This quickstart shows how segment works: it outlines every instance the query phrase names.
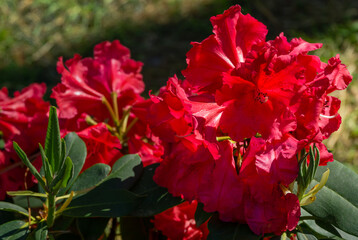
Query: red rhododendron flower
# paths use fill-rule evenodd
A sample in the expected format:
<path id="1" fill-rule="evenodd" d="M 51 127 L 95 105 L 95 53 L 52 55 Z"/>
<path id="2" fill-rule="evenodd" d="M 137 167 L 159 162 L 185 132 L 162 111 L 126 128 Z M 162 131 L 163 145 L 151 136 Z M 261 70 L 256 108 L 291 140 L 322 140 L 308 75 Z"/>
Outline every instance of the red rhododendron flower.
<path id="1" fill-rule="evenodd" d="M 194 217 L 197 205 L 197 201 L 190 202 L 185 202 L 179 205 L 169 209 L 159 214 L 155 215 L 154 220 L 154 224 L 155 228 L 159 230 L 166 236 L 170 239 L 175 240 L 195 240 L 206 239 L 209 233 L 207 226 L 207 222 L 201 225 L 200 227 L 196 226 L 195 218 Z"/>
<path id="2" fill-rule="evenodd" d="M 102 123 L 89 127 L 77 133 L 80 138 L 85 142 L 87 149 L 87 155 L 86 160 L 83 167 L 81 171 L 83 171 L 97 163 L 104 163 L 112 166 L 116 160 L 117 160 L 123 155 L 120 151 L 121 147 L 121 144 L 118 138 L 112 135 L 111 134 L 104 123 Z"/>
<path id="3" fill-rule="evenodd" d="M 5 144 L 4 149 L 0 149 L 0 176 L 1 180 L 0 193 L 0 199 L 4 199 L 6 191 L 15 191 L 20 189 L 24 189 L 24 183 L 27 182 L 28 187 L 32 186 L 35 181 L 35 177 L 24 179 L 26 169 L 21 164 L 21 162 L 13 148 L 12 143 L 14 141 L 18 143 L 33 162 L 35 166 L 40 168 L 42 161 L 38 158 L 39 154 L 38 143 L 43 144 L 46 136 L 46 128 L 44 128 L 47 124 L 49 104 L 44 102 L 42 98 L 46 90 L 45 84 L 33 84 L 23 89 L 21 92 L 15 92 L 13 98 L 9 97 L 6 87 L 0 90 L 0 127 L 1 137 Z"/>
<path id="4" fill-rule="evenodd" d="M 78 54 L 64 64 L 61 57 L 58 63 L 57 70 L 62 75 L 61 82 L 55 87 L 51 96 L 56 99 L 59 109 L 60 122 L 63 135 L 69 131 L 75 131 L 86 142 L 88 154 L 84 170 L 93 164 L 101 162 L 112 165 L 124 153 L 137 153 L 141 156 L 144 166 L 159 161 L 164 149 L 159 146 L 159 140 L 153 136 L 147 124 L 142 117 L 143 108 L 147 102 L 139 95 L 144 89 L 144 83 L 140 74 L 142 63 L 131 59 L 129 50 L 117 41 L 105 42 L 95 45 L 93 58 L 81 58 Z"/>
<path id="5" fill-rule="evenodd" d="M 189 200 L 196 199 L 204 204 L 204 210 L 211 212 L 218 212 L 221 220 L 247 223 L 253 232 L 257 234 L 271 233 L 278 234 L 296 228 L 300 215 L 300 205 L 298 197 L 292 192 L 291 185 L 298 176 L 298 162 L 297 155 L 303 150 L 308 151 L 309 147 L 315 145 L 321 153 L 320 166 L 334 159 L 322 142 L 338 129 L 341 121 L 338 111 L 341 103 L 338 99 L 328 95 L 333 91 L 345 89 L 352 78 L 337 56 L 329 60 L 328 64 L 322 63 L 320 59 L 307 53 L 322 46 L 318 43 L 309 43 L 299 38 L 288 41 L 282 33 L 273 41 L 265 41 L 267 31 L 265 26 L 249 15 L 242 15 L 239 6 L 233 6 L 222 14 L 211 19 L 215 33 L 200 43 L 193 43 L 193 47 L 187 54 L 188 67 L 182 72 L 186 79 L 182 82 L 175 78 L 169 79 L 166 87 L 162 88 L 158 96 L 151 96 L 152 103 L 148 116 L 151 128 L 165 143 L 164 160 L 157 169 L 154 179 L 159 185 L 166 187 L 174 195 Z"/>
<path id="6" fill-rule="evenodd" d="M 73 59 L 68 60 L 64 66 L 61 57 L 58 63 L 57 70 L 62 76 L 61 83 L 54 88 L 51 97 L 55 98 L 60 109 L 60 117 L 68 118 L 72 118 L 79 114 L 86 113 L 101 121 L 106 119 L 110 119 L 110 115 L 103 103 L 104 99 L 111 103 L 113 94 L 116 94 L 117 104 L 120 109 L 132 104 L 141 98 L 138 94 L 144 90 L 144 84 L 140 73 L 142 64 L 131 59 L 129 50 L 117 41 L 106 42 L 96 45 L 94 52 L 94 58 L 82 58 L 76 54 Z"/>

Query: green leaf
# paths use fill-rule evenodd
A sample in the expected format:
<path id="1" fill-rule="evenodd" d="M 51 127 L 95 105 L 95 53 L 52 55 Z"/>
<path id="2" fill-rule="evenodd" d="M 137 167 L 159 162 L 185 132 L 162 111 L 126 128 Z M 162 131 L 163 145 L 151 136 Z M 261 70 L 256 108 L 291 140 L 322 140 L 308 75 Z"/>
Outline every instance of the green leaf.
<path id="1" fill-rule="evenodd" d="M 72 186 L 70 190 L 74 191 L 78 191 L 82 190 L 89 189 L 98 185 L 101 181 L 107 177 L 111 169 L 111 167 L 105 164 L 99 163 L 98 163 L 85 170 L 84 172 L 80 174 Z"/>
<path id="2" fill-rule="evenodd" d="M 203 208 L 204 206 L 203 204 L 199 202 L 196 209 L 195 214 L 195 218 L 196 226 L 200 226 L 204 223 L 211 217 L 212 213 L 205 212 Z"/>
<path id="3" fill-rule="evenodd" d="M 14 220 L 1 225 L 0 226 L 0 239 L 7 240 L 25 240 L 27 235 L 29 234 L 29 230 L 28 225 L 26 222 L 19 220 Z"/>
<path id="4" fill-rule="evenodd" d="M 17 205 L 7 202 L 0 201 L 0 211 L 9 211 L 19 213 L 23 215 L 28 216 L 28 211 L 25 209 Z"/>
<path id="5" fill-rule="evenodd" d="M 124 181 L 129 178 L 135 176 L 135 173 L 133 169 L 138 166 L 141 165 L 141 159 L 138 154 L 127 154 L 122 157 L 115 162 L 112 168 L 112 170 L 110 174 L 105 180 L 105 181 L 113 178 L 118 178 L 122 180 L 120 181 Z"/>
<path id="6" fill-rule="evenodd" d="M 28 190 L 24 190 L 22 191 L 7 191 L 7 194 L 10 196 L 26 196 L 41 197 L 46 198 L 47 196 L 46 194 L 34 192 Z"/>
<path id="7" fill-rule="evenodd" d="M 48 185 L 50 185 L 53 179 L 53 176 L 52 169 L 49 162 L 48 158 L 47 158 L 44 150 L 41 144 L 39 144 L 40 153 L 41 153 L 42 160 L 43 166 L 42 164 L 43 172 L 42 172 L 43 174 L 44 172 L 47 184 Z"/>
<path id="8" fill-rule="evenodd" d="M 66 144 L 66 149 L 65 158 L 70 157 L 72 161 L 73 165 L 73 174 L 68 182 L 67 187 L 59 192 L 59 196 L 65 193 L 72 185 L 75 181 L 79 174 L 84 164 L 87 155 L 87 151 L 86 146 L 82 139 L 75 133 L 71 132 L 66 135 L 64 139 Z"/>
<path id="9" fill-rule="evenodd" d="M 327 167 L 319 167 L 315 176 L 315 180 L 313 180 L 310 187 L 312 187 L 317 184 L 323 173 L 328 167 L 330 170 L 330 175 L 326 184 L 317 194 L 315 202 L 309 205 L 303 207 L 307 212 L 325 222 L 332 224 L 338 228 L 354 236 L 358 236 L 358 225 L 356 221 L 358 218 L 358 193 L 358 175 L 354 172 L 337 161 L 328 163 Z"/>
<path id="10" fill-rule="evenodd" d="M 305 229 L 311 233 L 313 233 L 317 238 L 338 239 L 342 240 L 343 239 L 358 240 L 358 237 L 349 234 L 345 232 L 331 224 L 318 219 L 314 220 L 308 219 L 310 220 L 305 219 L 307 220 L 303 220 L 301 225 L 303 229 Z M 308 212 L 301 208 L 301 217 L 304 216 L 312 216 L 312 215 L 308 213 Z"/>
<path id="11" fill-rule="evenodd" d="M 207 239 L 210 240 L 218 240 L 216 239 L 225 240 L 238 240 L 242 239 L 249 240 L 257 240 L 261 238 L 261 237 L 256 235 L 249 229 L 248 225 L 228 222 L 224 222 L 220 221 L 217 215 L 215 215 L 209 220 L 208 224 L 209 234 Z"/>
<path id="12" fill-rule="evenodd" d="M 45 152 L 50 164 L 53 174 L 55 174 L 60 168 L 64 159 L 61 159 L 61 141 L 59 125 L 57 115 L 57 111 L 55 107 L 51 105 L 49 113 L 49 120 L 47 130 L 45 145 Z"/>
<path id="13" fill-rule="evenodd" d="M 139 205 L 137 207 L 134 211 L 129 214 L 132 216 L 145 217 L 152 216 L 172 207 L 177 205 L 183 202 L 182 198 L 177 197 L 173 197 L 170 193 L 168 193 L 167 189 L 159 186 L 153 181 L 153 177 L 156 167 L 160 164 L 154 164 L 144 168 L 143 173 L 138 181 L 131 190 L 133 192 L 139 195 L 143 195 L 145 198 L 143 202 Z"/>
<path id="14" fill-rule="evenodd" d="M 13 142 L 13 146 L 15 151 L 22 161 L 29 169 L 30 171 L 35 177 L 44 189 L 46 188 L 46 185 L 42 177 L 37 170 L 31 163 L 26 154 L 19 146 L 16 142 Z"/>
<path id="15" fill-rule="evenodd" d="M 300 240 L 317 240 L 317 238 L 312 234 L 307 233 L 297 232 L 297 239 Z"/>
<path id="16" fill-rule="evenodd" d="M 34 208 L 39 208 L 43 207 L 43 205 L 44 201 L 40 200 L 42 199 L 38 197 L 26 196 L 14 196 L 13 198 L 14 204 L 18 205 L 24 208 L 29 208 L 27 207 Z"/>
<path id="17" fill-rule="evenodd" d="M 48 233 L 48 229 L 46 221 L 41 221 L 37 226 L 37 228 L 32 231 L 29 235 L 26 240 L 46 240 L 47 238 Z"/>
<path id="18" fill-rule="evenodd" d="M 66 187 L 67 183 L 69 179 L 72 174 L 72 167 L 73 165 L 71 160 L 70 157 L 67 157 L 65 163 L 57 174 L 51 184 L 49 188 L 54 192 L 52 193 L 57 193 L 61 186 L 62 187 Z"/>
<path id="19" fill-rule="evenodd" d="M 105 188 L 100 185 L 91 191 L 86 194 L 79 197 L 73 200 L 63 213 L 63 215 L 67 216 L 80 217 L 117 217 L 127 215 L 131 212 L 143 201 L 143 197 L 142 197 L 123 189 L 115 189 Z"/>

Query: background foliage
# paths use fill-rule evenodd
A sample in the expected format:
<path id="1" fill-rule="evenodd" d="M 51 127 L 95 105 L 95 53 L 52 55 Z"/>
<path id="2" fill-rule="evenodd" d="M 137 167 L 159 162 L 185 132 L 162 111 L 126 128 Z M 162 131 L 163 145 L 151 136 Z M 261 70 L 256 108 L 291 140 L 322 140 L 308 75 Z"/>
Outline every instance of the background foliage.
<path id="1" fill-rule="evenodd" d="M 221 0 L 70 0 L 57 1 L 43 0 L 2 0 L 0 7 L 0 83 L 13 91 L 18 90 L 32 82 L 46 82 L 50 88 L 59 82 L 60 77 L 56 72 L 56 61 L 59 56 L 63 56 L 67 59 L 78 53 L 84 56 L 92 56 L 92 49 L 95 44 L 102 41 L 118 39 L 131 50 L 133 59 L 144 62 L 143 74 L 147 89 L 159 89 L 171 75 L 178 74 L 186 67 L 185 54 L 190 48 L 190 41 L 201 41 L 211 32 L 210 17 L 222 12 L 233 4 L 241 4 L 244 12 L 250 14 L 268 26 L 270 39 L 282 32 L 289 37 L 302 37 L 307 41 L 324 43 L 324 47 L 316 52 L 326 61 L 339 51 L 342 61 L 353 75 L 353 81 L 347 91 L 341 91 L 339 98 L 343 101 L 340 113 L 344 121 L 339 131 L 331 136 L 326 145 L 333 150 L 336 159 L 358 166 L 358 107 L 358 84 L 356 80 L 358 76 L 358 2 L 354 0 L 297 0 L 293 1 L 277 0 L 262 1 L 258 0 L 245 1 Z"/>

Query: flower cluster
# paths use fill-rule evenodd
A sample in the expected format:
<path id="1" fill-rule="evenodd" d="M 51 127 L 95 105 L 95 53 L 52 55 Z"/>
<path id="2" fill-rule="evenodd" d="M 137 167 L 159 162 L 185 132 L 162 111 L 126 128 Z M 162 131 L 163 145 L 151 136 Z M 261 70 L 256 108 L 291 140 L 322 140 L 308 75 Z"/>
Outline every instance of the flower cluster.
<path id="1" fill-rule="evenodd" d="M 169 79 L 166 87 L 162 88 L 158 96 L 151 95 L 152 103 L 147 116 L 153 132 L 163 140 L 165 151 L 163 161 L 157 170 L 154 179 L 158 184 L 167 188 L 175 196 L 181 196 L 188 200 L 196 199 L 204 204 L 204 210 L 211 212 L 217 211 L 222 221 L 235 221 L 247 223 L 255 234 L 272 233 L 279 234 L 287 230 L 293 230 L 297 225 L 300 215 L 300 205 L 298 197 L 292 193 L 292 184 L 298 176 L 299 153 L 315 145 L 321 153 L 320 165 L 324 165 L 333 160 L 332 154 L 328 152 L 322 141 L 339 128 L 341 120 L 338 110 L 340 106 L 340 100 L 328 94 L 338 90 L 345 89 L 352 79 L 345 66 L 341 62 L 338 55 L 324 64 L 317 56 L 306 54 L 311 51 L 320 48 L 321 44 L 311 44 L 299 38 L 288 41 L 282 33 L 272 41 L 265 41 L 267 30 L 266 26 L 248 14 L 242 14 L 239 5 L 230 8 L 220 15 L 211 18 L 214 33 L 200 43 L 192 43 L 193 47 L 187 54 L 187 68 L 182 72 L 186 80 L 181 81 L 174 77 Z"/>
<path id="2" fill-rule="evenodd" d="M 4 199 L 7 191 L 14 191 L 19 189 L 23 189 L 25 184 L 29 187 L 34 183 L 34 178 L 28 178 L 24 179 L 26 169 L 22 166 L 21 162 L 13 148 L 12 142 L 15 141 L 24 146 L 23 150 L 27 153 L 34 162 L 35 166 L 41 167 L 41 160 L 37 157 L 39 156 L 38 143 L 43 143 L 46 135 L 46 130 L 43 126 L 47 124 L 48 118 L 47 116 L 49 108 L 49 104 L 42 99 L 47 87 L 43 84 L 33 84 L 23 89 L 21 92 L 15 92 L 13 98 L 10 97 L 6 88 L 2 88 L 0 91 L 0 158 L 0 199 Z"/>
<path id="3" fill-rule="evenodd" d="M 144 166 L 160 161 L 162 153 L 162 148 L 158 143 L 158 139 L 153 136 L 147 124 L 140 116 L 146 102 L 140 95 L 144 89 L 141 72 L 142 63 L 131 59 L 129 50 L 118 41 L 100 43 L 94 47 L 94 58 L 81 58 L 78 54 L 64 64 L 61 57 L 56 68 L 62 76 L 61 81 L 53 90 L 51 97 L 55 98 L 59 109 L 60 123 L 63 136 L 70 131 L 75 131 L 85 143 L 88 150 L 86 161 L 82 171 L 97 163 L 103 163 L 111 165 L 122 156 L 127 153 L 137 153 L 141 156 Z"/>

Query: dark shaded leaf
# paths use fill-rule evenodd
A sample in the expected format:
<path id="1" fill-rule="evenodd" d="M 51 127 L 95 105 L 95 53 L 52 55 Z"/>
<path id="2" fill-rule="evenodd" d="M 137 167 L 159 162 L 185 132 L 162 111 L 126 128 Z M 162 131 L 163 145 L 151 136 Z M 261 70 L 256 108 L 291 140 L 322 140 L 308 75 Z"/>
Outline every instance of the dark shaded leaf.
<path id="1" fill-rule="evenodd" d="M 82 235 L 83 239 L 90 240 L 97 240 L 104 232 L 109 220 L 108 218 L 78 218 L 76 219 L 78 228 Z"/>
<path id="2" fill-rule="evenodd" d="M 25 209 L 17 205 L 7 202 L 5 202 L 1 201 L 0 204 L 0 211 L 8 211 L 15 212 L 28 216 L 28 211 Z"/>
<path id="3" fill-rule="evenodd" d="M 159 164 L 154 164 L 144 168 L 143 173 L 140 178 L 131 190 L 133 192 L 137 194 L 145 197 L 143 202 L 132 212 L 129 214 L 132 216 L 144 217 L 153 216 L 163 211 L 179 204 L 183 202 L 182 198 L 177 197 L 173 197 L 166 189 L 159 186 L 153 181 L 153 176 L 156 168 Z"/>
<path id="4" fill-rule="evenodd" d="M 211 217 L 212 213 L 205 212 L 203 208 L 205 206 L 201 203 L 198 203 L 196 210 L 195 215 L 196 226 L 200 226 L 204 223 Z"/>
<path id="5" fill-rule="evenodd" d="M 143 201 L 143 197 L 140 196 L 123 189 L 112 189 L 104 188 L 100 185 L 91 191 L 86 194 L 79 197 L 73 200 L 63 213 L 63 214 L 67 216 L 78 217 L 117 217 L 127 215 L 131 212 L 135 210 L 138 205 Z"/>
<path id="6" fill-rule="evenodd" d="M 218 240 L 216 239 L 225 240 L 238 240 L 242 239 L 249 240 L 257 240 L 261 237 L 256 235 L 249 229 L 248 225 L 228 222 L 224 222 L 220 221 L 217 215 L 213 215 L 209 221 L 208 224 L 209 231 L 208 240 Z"/>
<path id="7" fill-rule="evenodd" d="M 9 240 L 22 240 L 26 239 L 26 238 L 29 233 L 29 229 L 27 223 L 23 221 L 19 220 L 14 220 L 1 225 L 0 226 L 0 239 Z"/>
<path id="8" fill-rule="evenodd" d="M 32 231 L 29 235 L 26 240 L 46 240 L 47 238 L 48 232 L 48 228 L 46 222 L 47 221 L 41 221 L 37 226 L 37 228 Z"/>

